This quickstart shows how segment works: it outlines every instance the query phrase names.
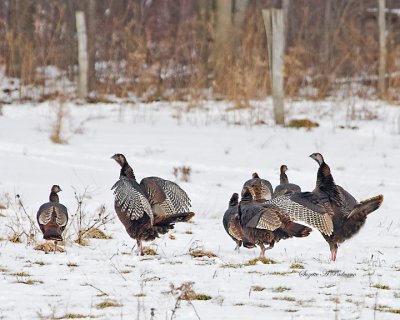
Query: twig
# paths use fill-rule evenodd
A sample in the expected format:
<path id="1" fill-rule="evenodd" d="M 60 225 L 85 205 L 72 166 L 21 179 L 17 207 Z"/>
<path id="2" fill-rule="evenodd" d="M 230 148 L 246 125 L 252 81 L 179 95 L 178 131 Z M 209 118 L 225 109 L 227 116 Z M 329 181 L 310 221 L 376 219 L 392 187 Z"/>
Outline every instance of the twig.
<path id="1" fill-rule="evenodd" d="M 82 286 L 89 286 L 97 290 L 104 295 L 109 296 L 109 294 L 100 289 L 89 283 L 86 283 Z"/>

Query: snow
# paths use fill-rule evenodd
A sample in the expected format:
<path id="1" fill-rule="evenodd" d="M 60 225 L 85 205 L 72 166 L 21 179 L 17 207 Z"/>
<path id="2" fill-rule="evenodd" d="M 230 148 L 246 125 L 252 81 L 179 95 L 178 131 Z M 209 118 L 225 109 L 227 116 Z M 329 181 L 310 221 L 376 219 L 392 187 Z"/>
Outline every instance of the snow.
<path id="1" fill-rule="evenodd" d="M 174 319 L 262 319 L 274 317 L 304 319 L 394 319 L 399 316 L 388 310 L 399 309 L 400 301 L 399 215 L 400 111 L 398 107 L 379 102 L 354 99 L 345 100 L 307 101 L 289 101 L 287 107 L 288 119 L 305 118 L 319 122 L 320 127 L 310 130 L 273 127 L 271 100 L 254 102 L 252 109 L 225 111 L 233 105 L 223 102 L 200 101 L 189 112 L 185 103 L 113 104 L 81 105 L 54 102 L 3 106 L 3 114 L 0 118 L 0 203 L 9 204 L 8 209 L 0 209 L 0 319 L 60 319 L 71 314 L 107 319 L 170 319 L 179 295 L 171 291 L 171 283 L 175 288 L 186 282 L 191 282 L 195 293 L 209 295 L 212 299 L 205 301 L 181 301 L 174 314 Z M 370 216 L 361 232 L 339 247 L 337 262 L 330 262 L 328 245 L 316 230 L 307 238 L 281 241 L 266 254 L 277 264 L 244 266 L 246 262 L 259 256 L 259 249 L 234 251 L 235 244 L 223 230 L 222 217 L 232 192 L 240 192 L 242 184 L 256 171 L 275 186 L 279 181 L 279 166 L 286 163 L 290 181 L 299 184 L 304 191 L 313 190 L 318 165 L 307 156 L 314 152 L 321 152 L 330 166 L 336 182 L 348 190 L 359 200 L 382 193 L 386 197 L 381 208 Z M 177 181 L 189 194 L 196 215 L 191 223 L 181 223 L 168 235 L 144 244 L 156 250 L 157 256 L 136 257 L 135 241 L 129 238 L 117 217 L 102 229 L 113 239 L 90 239 L 87 247 L 76 244 L 77 206 L 74 192 L 81 194 L 88 191 L 83 203 L 88 225 L 92 222 L 99 207 L 106 205 L 106 213 L 114 217 L 112 186 L 120 174 L 118 166 L 110 157 L 116 153 L 124 153 L 139 179 L 148 176 L 158 176 L 175 181 L 172 168 L 186 166 L 191 168 L 190 182 Z M 53 183 L 61 186 L 60 201 L 69 209 L 71 225 L 66 233 L 65 253 L 49 254 L 34 250 L 34 243 L 14 243 L 8 240 L 13 228 L 29 231 L 29 220 L 14 199 L 18 193 L 27 213 L 35 221 L 36 210 L 46 201 Z M 62 145 L 52 144 L 50 137 L 58 108 L 63 108 L 62 138 L 68 141 Z M 193 247 L 216 253 L 216 258 L 192 258 L 189 253 Z M 96 305 L 107 300 L 113 300 L 118 306 L 99 309 Z M 305 269 L 291 269 L 292 262 L 302 264 Z M 33 242 L 42 243 L 41 234 L 37 233 Z M 32 279 L 32 284 L 22 283 Z M 376 288 L 386 285 L 387 289 Z"/>

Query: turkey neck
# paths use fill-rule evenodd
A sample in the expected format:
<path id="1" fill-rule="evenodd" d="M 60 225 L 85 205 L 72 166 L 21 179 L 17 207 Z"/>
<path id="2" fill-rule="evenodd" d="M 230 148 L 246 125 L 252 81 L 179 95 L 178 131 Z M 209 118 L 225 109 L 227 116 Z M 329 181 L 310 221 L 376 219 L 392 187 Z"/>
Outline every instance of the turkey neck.
<path id="1" fill-rule="evenodd" d="M 280 175 L 280 183 L 281 185 L 286 184 L 288 184 L 289 183 L 288 178 L 285 172 L 281 172 Z"/>
<path id="2" fill-rule="evenodd" d="M 121 169 L 120 174 L 120 176 L 124 176 L 128 178 L 130 178 L 136 180 L 132 167 L 126 162 L 125 162 Z"/>
<path id="3" fill-rule="evenodd" d="M 237 206 L 238 204 L 238 199 L 236 198 L 231 198 L 229 204 L 229 206 L 233 207 L 231 206 Z"/>
<path id="4" fill-rule="evenodd" d="M 317 175 L 317 180 L 316 185 L 318 188 L 333 189 L 334 189 L 336 185 L 335 185 L 333 177 L 331 173 L 330 168 L 325 162 L 322 162 L 318 170 Z"/>
<path id="5" fill-rule="evenodd" d="M 339 204 L 340 204 L 340 193 L 335 183 L 329 167 L 325 162 L 322 162 L 320 166 L 318 171 L 317 176 L 316 188 L 324 192 L 333 200 Z"/>
<path id="6" fill-rule="evenodd" d="M 252 197 L 251 193 L 247 191 L 247 192 L 244 193 L 241 199 L 241 202 L 246 203 L 248 203 L 252 201 L 253 200 Z"/>
<path id="7" fill-rule="evenodd" d="M 52 202 L 57 202 L 57 203 L 59 202 L 59 198 L 57 194 L 58 193 L 52 192 L 51 192 L 49 197 L 49 201 Z"/>

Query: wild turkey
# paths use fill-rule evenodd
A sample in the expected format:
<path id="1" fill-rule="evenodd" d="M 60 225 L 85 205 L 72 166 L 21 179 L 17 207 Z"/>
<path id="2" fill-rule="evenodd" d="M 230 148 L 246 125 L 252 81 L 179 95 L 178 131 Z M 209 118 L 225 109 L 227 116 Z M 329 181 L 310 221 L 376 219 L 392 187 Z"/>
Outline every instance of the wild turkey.
<path id="1" fill-rule="evenodd" d="M 379 208 L 383 201 L 383 195 L 379 195 L 359 202 L 348 192 L 340 186 L 335 184 L 330 168 L 325 162 L 323 156 L 319 153 L 314 153 L 309 156 L 318 163 L 319 167 L 317 174 L 316 188 L 314 192 L 326 195 L 328 197 L 333 213 L 332 219 L 333 223 L 333 231 L 332 235 L 322 234 L 329 245 L 331 253 L 331 260 L 335 261 L 338 249 L 338 244 L 342 243 L 356 234 L 364 224 L 368 215 Z"/>
<path id="2" fill-rule="evenodd" d="M 308 236 L 312 229 L 292 221 L 291 217 L 278 207 L 268 201 L 264 203 L 254 201 L 249 187 L 243 187 L 242 196 L 239 206 L 239 210 L 240 224 L 242 228 L 244 236 L 251 242 L 259 245 L 261 249 L 260 256 L 264 256 L 267 249 L 273 249 L 275 242 L 292 237 L 304 237 Z M 266 249 L 265 244 L 269 245 Z"/>
<path id="3" fill-rule="evenodd" d="M 276 186 L 276 187 L 273 194 L 273 198 L 274 198 L 281 195 L 294 193 L 299 192 L 301 192 L 301 188 L 297 185 L 289 182 L 286 172 L 288 169 L 286 165 L 282 165 L 280 168 L 280 185 Z"/>
<path id="4" fill-rule="evenodd" d="M 143 256 L 142 240 L 147 241 L 152 240 L 174 228 L 174 223 L 182 221 L 186 222 L 194 216 L 194 213 L 188 211 L 191 205 L 190 200 L 186 193 L 176 183 L 157 177 L 148 177 L 141 180 L 140 184 L 137 183 L 132 167 L 128 163 L 124 155 L 120 154 L 116 154 L 110 158 L 115 160 L 121 167 L 120 175 L 119 179 L 112 188 L 115 195 L 115 210 L 120 220 L 124 225 L 129 236 L 137 241 L 138 253 Z"/>
<path id="5" fill-rule="evenodd" d="M 49 198 L 49 202 L 42 204 L 39 209 L 37 213 L 37 220 L 40 228 L 43 234 L 43 238 L 46 240 L 53 240 L 55 245 L 54 250 L 55 254 L 57 247 L 57 241 L 63 241 L 62 234 L 67 224 L 68 220 L 68 215 L 67 208 L 63 205 L 59 203 L 59 198 L 57 193 L 63 190 L 57 185 L 52 185 L 51 192 Z"/>
<path id="6" fill-rule="evenodd" d="M 233 193 L 233 194 L 229 202 L 229 206 L 224 215 L 223 220 L 223 224 L 226 231 L 231 238 L 235 241 L 237 245 L 235 250 L 239 250 L 240 246 L 242 245 L 247 248 L 253 248 L 256 246 L 251 243 L 244 237 L 242 228 L 240 224 L 239 218 L 238 205 L 238 193 Z"/>
<path id="7" fill-rule="evenodd" d="M 271 184 L 268 180 L 262 179 L 259 177 L 258 173 L 254 172 L 252 175 L 252 179 L 246 181 L 243 186 L 242 191 L 242 197 L 243 195 L 243 191 L 246 186 L 249 190 L 251 194 L 254 201 L 263 202 L 266 200 L 270 200 L 272 196 L 273 192 L 273 189 Z"/>

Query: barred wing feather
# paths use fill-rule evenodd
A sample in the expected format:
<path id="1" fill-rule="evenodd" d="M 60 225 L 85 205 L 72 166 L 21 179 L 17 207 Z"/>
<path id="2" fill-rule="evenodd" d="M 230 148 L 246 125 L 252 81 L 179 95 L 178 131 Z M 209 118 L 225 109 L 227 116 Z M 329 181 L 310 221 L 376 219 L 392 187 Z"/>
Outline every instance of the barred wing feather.
<path id="1" fill-rule="evenodd" d="M 307 193 L 305 193 L 305 198 L 301 197 L 302 193 L 298 194 L 280 196 L 269 201 L 286 212 L 292 220 L 301 221 L 309 225 L 318 229 L 322 233 L 329 236 L 333 234 L 333 224 L 331 215 L 326 207 L 325 208 L 323 202 L 319 204 L 314 197 L 309 198 L 313 200 L 313 202 L 307 200 Z"/>
<path id="2" fill-rule="evenodd" d="M 128 216 L 130 220 L 136 220 L 142 217 L 146 213 L 150 218 L 153 223 L 153 213 L 149 202 L 137 182 L 127 177 L 121 176 L 119 180 L 115 183 L 111 189 L 114 189 L 115 201 L 118 206 L 121 210 L 123 212 Z"/>
<path id="3" fill-rule="evenodd" d="M 68 221 L 68 217 L 67 208 L 63 205 L 59 203 L 52 202 L 48 202 L 48 203 L 43 204 L 39 209 L 37 214 L 39 223 L 45 225 L 50 222 L 52 218 L 54 212 L 55 214 L 56 223 L 61 227 L 65 227 Z"/>
<path id="4" fill-rule="evenodd" d="M 188 212 L 191 205 L 190 199 L 184 190 L 175 183 L 174 182 L 157 177 L 148 177 L 143 179 L 140 184 L 144 189 L 148 197 L 151 204 L 160 204 L 163 208 L 166 214 L 172 214 L 179 213 Z"/>
<path id="5" fill-rule="evenodd" d="M 241 220 L 242 224 L 247 227 L 259 229 L 263 229 L 273 231 L 279 228 L 282 224 L 279 215 L 282 214 L 281 210 L 276 206 L 269 204 L 261 205 L 252 203 L 250 204 L 241 205 L 241 211 L 242 215 Z"/>

